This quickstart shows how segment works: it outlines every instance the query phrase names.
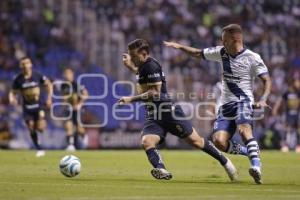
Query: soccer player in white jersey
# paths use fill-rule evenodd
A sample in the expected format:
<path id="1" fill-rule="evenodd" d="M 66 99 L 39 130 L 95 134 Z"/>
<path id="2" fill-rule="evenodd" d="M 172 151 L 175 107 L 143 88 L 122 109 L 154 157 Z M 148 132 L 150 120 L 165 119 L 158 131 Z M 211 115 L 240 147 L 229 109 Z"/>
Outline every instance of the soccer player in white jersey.
<path id="1" fill-rule="evenodd" d="M 163 42 L 166 46 L 181 50 L 186 53 L 194 57 L 217 62 L 221 64 L 223 70 L 222 79 L 222 86 L 221 105 L 219 109 L 217 118 L 214 125 L 213 141 L 218 148 L 225 152 L 236 154 L 248 155 L 251 165 L 249 169 L 249 173 L 257 184 L 262 184 L 261 162 L 259 155 L 259 147 L 257 142 L 252 133 L 253 119 L 253 107 L 262 108 L 269 107 L 267 101 L 271 88 L 271 80 L 267 68 L 259 55 L 244 47 L 243 40 L 243 35 L 242 28 L 237 24 L 231 24 L 223 28 L 222 33 L 222 40 L 223 46 L 211 47 L 212 48 L 199 49 L 187 46 L 174 42 Z M 255 102 L 253 95 L 253 81 L 255 77 L 259 77 L 262 81 L 264 85 L 264 91 L 259 101 Z M 246 146 L 244 146 L 232 142 L 231 139 L 236 130 L 236 128 Z"/>

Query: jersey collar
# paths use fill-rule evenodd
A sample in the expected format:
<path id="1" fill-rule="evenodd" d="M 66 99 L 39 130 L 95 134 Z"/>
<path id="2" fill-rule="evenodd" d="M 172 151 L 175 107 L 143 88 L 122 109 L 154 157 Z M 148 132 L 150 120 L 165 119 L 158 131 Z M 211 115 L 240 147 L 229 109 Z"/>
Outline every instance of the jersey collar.
<path id="1" fill-rule="evenodd" d="M 229 56 L 233 58 L 235 58 L 246 51 L 248 49 L 244 47 L 242 50 L 234 55 L 232 55 L 228 53 Z"/>

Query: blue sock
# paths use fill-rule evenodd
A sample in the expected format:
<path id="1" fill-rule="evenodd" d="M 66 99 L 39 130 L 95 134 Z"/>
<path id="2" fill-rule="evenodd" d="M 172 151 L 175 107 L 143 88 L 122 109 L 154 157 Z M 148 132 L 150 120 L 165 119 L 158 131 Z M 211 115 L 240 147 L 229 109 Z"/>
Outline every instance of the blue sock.
<path id="1" fill-rule="evenodd" d="M 226 152 L 230 154 L 237 154 L 241 155 L 248 156 L 248 154 L 247 147 L 240 144 L 234 141 L 229 140 L 228 148 Z"/>
<path id="2" fill-rule="evenodd" d="M 225 165 L 227 162 L 227 158 L 215 147 L 211 141 L 204 139 L 204 146 L 202 150 L 220 162 L 221 165 Z"/>
<path id="3" fill-rule="evenodd" d="M 249 158 L 251 163 L 251 166 L 260 167 L 261 167 L 261 164 L 259 156 L 259 147 L 257 141 L 253 138 L 251 139 L 250 139 L 245 143 L 247 147 L 248 155 Z"/>
<path id="4" fill-rule="evenodd" d="M 148 159 L 154 168 L 161 168 L 165 169 L 165 166 L 164 166 L 162 158 L 159 152 L 156 148 L 153 148 L 146 150 L 146 152 Z"/>

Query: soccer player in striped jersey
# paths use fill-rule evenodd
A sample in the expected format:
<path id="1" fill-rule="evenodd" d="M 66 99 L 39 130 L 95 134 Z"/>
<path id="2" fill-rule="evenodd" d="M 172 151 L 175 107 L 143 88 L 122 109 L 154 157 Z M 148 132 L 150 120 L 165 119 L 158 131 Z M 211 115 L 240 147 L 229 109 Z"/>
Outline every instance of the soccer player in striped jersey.
<path id="1" fill-rule="evenodd" d="M 252 51 L 244 47 L 243 40 L 243 32 L 241 27 L 237 24 L 231 24 L 223 28 L 222 37 L 223 46 L 219 46 L 202 49 L 199 49 L 187 46 L 174 42 L 163 42 L 166 46 L 181 50 L 186 53 L 194 57 L 212 61 L 220 62 L 223 71 L 222 78 L 222 85 L 221 106 L 219 109 L 217 118 L 214 125 L 213 141 L 218 148 L 225 152 L 236 154 L 246 155 L 249 157 L 251 165 L 249 169 L 249 173 L 257 184 L 262 184 L 261 162 L 259 155 L 259 147 L 257 142 L 252 133 L 253 119 L 253 107 L 264 108 L 269 107 L 267 101 L 271 88 L 271 80 L 266 66 L 260 56 Z M 264 85 L 264 91 L 258 102 L 254 102 L 253 91 L 253 81 L 255 77 L 259 77 L 262 81 Z M 237 129 L 243 140 L 245 146 L 235 143 L 230 140 Z"/>

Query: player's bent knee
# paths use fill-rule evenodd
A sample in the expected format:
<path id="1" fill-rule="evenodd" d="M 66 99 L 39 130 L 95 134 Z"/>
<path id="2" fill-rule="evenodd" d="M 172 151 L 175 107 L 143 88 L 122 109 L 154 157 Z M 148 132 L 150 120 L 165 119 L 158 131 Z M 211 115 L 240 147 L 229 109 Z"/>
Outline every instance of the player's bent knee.
<path id="1" fill-rule="evenodd" d="M 85 129 L 83 127 L 79 126 L 77 126 L 77 131 L 79 135 L 84 135 L 85 133 Z"/>
<path id="2" fill-rule="evenodd" d="M 31 131 L 35 130 L 34 129 L 34 122 L 32 121 L 28 121 L 26 122 L 27 128 Z"/>
<path id="3" fill-rule="evenodd" d="M 147 149 L 154 148 L 155 148 L 157 143 L 152 137 L 144 136 L 142 138 L 141 144 L 143 148 L 147 150 Z"/>
<path id="4" fill-rule="evenodd" d="M 72 136 L 73 134 L 73 127 L 72 122 L 69 121 L 65 122 L 65 126 L 64 124 L 66 131 L 66 132 L 68 136 Z"/>
<path id="5" fill-rule="evenodd" d="M 42 123 L 38 124 L 38 126 L 36 128 L 36 130 L 40 132 L 44 132 L 46 128 L 46 125 L 43 123 Z"/>
<path id="6" fill-rule="evenodd" d="M 39 127 L 38 126 L 37 131 L 42 132 L 46 131 L 45 130 L 45 128 L 43 127 Z"/>
<path id="7" fill-rule="evenodd" d="M 46 128 L 46 121 L 44 120 L 39 120 L 36 125 L 36 130 L 40 132 L 44 132 L 44 131 Z"/>
<path id="8" fill-rule="evenodd" d="M 193 128 L 193 130 L 191 134 L 187 136 L 184 140 L 189 144 L 195 147 L 195 148 L 202 149 L 204 146 L 204 138 L 199 135 L 197 131 Z"/>
<path id="9" fill-rule="evenodd" d="M 213 142 L 216 147 L 222 151 L 226 151 L 227 147 L 227 142 L 224 137 L 223 137 L 220 135 L 214 135 L 212 139 Z"/>
<path id="10" fill-rule="evenodd" d="M 249 140 L 247 139 L 252 138 L 252 130 L 251 125 L 247 124 L 240 124 L 238 127 L 238 131 L 241 136 L 243 140 Z"/>
<path id="11" fill-rule="evenodd" d="M 192 143 L 194 147 L 201 149 L 203 149 L 204 145 L 204 138 L 200 138 L 195 141 L 192 142 L 194 143 Z"/>
<path id="12" fill-rule="evenodd" d="M 185 140 L 187 142 L 196 148 L 201 149 L 204 147 L 204 138 L 197 134 L 199 133 L 195 132 L 194 133 L 187 137 Z"/>

